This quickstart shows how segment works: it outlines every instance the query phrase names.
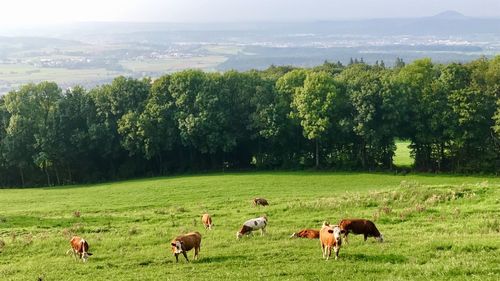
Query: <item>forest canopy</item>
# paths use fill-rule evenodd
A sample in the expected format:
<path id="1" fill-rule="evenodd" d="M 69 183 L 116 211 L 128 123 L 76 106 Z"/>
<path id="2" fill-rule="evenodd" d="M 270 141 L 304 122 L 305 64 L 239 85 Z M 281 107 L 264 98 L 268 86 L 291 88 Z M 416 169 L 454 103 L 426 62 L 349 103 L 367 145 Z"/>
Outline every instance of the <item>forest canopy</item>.
<path id="1" fill-rule="evenodd" d="M 368 65 L 362 62 L 354 62 L 348 65 L 327 62 L 314 68 L 272 67 L 262 71 L 211 73 L 194 70 L 188 70 L 162 76 L 155 80 L 118 77 L 111 83 L 90 89 L 79 87 L 63 90 L 53 81 L 25 85 L 0 97 L 0 186 L 52 185 L 98 181 L 190 171 L 257 168 L 262 169 L 299 169 L 312 167 L 341 170 L 363 170 L 392 169 L 396 139 L 410 140 L 415 163 L 413 169 L 420 171 L 475 172 L 498 173 L 500 169 L 500 55 L 492 59 L 483 58 L 467 63 L 434 64 L 430 59 L 420 59 L 406 65 L 401 61 L 391 69 L 382 64 Z"/>

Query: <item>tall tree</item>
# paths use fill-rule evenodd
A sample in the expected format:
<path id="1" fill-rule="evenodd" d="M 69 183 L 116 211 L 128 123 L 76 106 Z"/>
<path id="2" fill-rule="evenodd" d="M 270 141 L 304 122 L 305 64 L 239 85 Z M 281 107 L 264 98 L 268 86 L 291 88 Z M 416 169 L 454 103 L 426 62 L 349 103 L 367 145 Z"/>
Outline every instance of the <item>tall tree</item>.
<path id="1" fill-rule="evenodd" d="M 335 100 L 338 91 L 332 76 L 324 72 L 309 72 L 305 78 L 303 87 L 297 89 L 294 94 L 292 104 L 297 113 L 295 115 L 300 121 L 303 131 L 305 137 L 315 142 L 315 166 L 319 167 L 320 163 L 319 148 L 321 139 L 334 121 L 330 119 L 335 107 Z"/>
<path id="2" fill-rule="evenodd" d="M 433 168 L 432 153 L 432 133 L 427 130 L 428 128 L 427 120 L 429 120 L 428 112 L 429 113 L 427 101 L 425 97 L 432 93 L 432 85 L 439 72 L 430 59 L 423 59 L 415 61 L 401 69 L 394 77 L 394 82 L 395 86 L 403 97 L 406 106 L 405 111 L 402 115 L 399 137 L 408 138 L 412 141 L 412 148 L 415 159 L 415 164 L 418 169 L 425 170 L 429 170 Z"/>

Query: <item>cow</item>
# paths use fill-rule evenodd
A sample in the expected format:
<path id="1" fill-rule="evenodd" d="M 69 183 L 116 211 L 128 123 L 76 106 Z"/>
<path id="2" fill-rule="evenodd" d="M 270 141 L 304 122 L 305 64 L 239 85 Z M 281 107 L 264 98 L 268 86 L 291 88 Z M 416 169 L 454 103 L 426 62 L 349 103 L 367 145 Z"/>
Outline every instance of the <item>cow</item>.
<path id="1" fill-rule="evenodd" d="M 194 260 L 198 259 L 198 257 L 201 245 L 201 241 L 202 237 L 199 232 L 193 232 L 178 236 L 171 241 L 171 246 L 172 252 L 175 257 L 177 263 L 179 260 L 178 255 L 182 253 L 188 263 L 189 261 L 186 252 L 194 248 Z"/>
<path id="2" fill-rule="evenodd" d="M 253 201 L 254 206 L 259 206 L 257 205 L 264 206 L 268 206 L 269 204 L 267 200 L 263 198 L 255 198 Z"/>
<path id="3" fill-rule="evenodd" d="M 346 244 L 348 241 L 348 233 L 359 234 L 364 234 L 364 241 L 366 241 L 368 237 L 373 237 L 380 242 L 383 242 L 383 236 L 372 221 L 364 219 L 344 219 L 340 221 L 339 226 L 343 232 Z"/>
<path id="4" fill-rule="evenodd" d="M 68 254 L 72 252 L 75 258 L 76 259 L 80 258 L 81 259 L 85 262 L 87 261 L 88 257 L 93 255 L 92 253 L 88 252 L 89 248 L 88 242 L 82 238 L 78 236 L 74 236 L 70 241 L 71 248 L 65 253 Z"/>
<path id="5" fill-rule="evenodd" d="M 320 234 L 320 231 L 315 229 L 304 229 L 300 231 L 294 233 L 289 237 L 292 238 L 303 238 L 314 239 L 318 239 Z"/>
<path id="6" fill-rule="evenodd" d="M 242 227 L 241 230 L 236 233 L 237 240 L 245 235 L 250 234 L 255 230 L 261 230 L 261 235 L 264 235 L 266 226 L 267 226 L 268 220 L 266 216 L 262 216 L 262 217 L 251 219 L 245 222 Z"/>
<path id="7" fill-rule="evenodd" d="M 204 214 L 203 214 L 202 218 L 202 222 L 205 228 L 206 229 L 207 229 L 211 230 L 213 225 L 211 216 L 207 213 L 206 213 Z"/>
<path id="8" fill-rule="evenodd" d="M 326 258 L 327 261 L 331 255 L 331 250 L 333 246 L 335 255 L 335 260 L 339 259 L 338 258 L 340 247 L 342 243 L 341 234 L 341 228 L 336 225 L 331 225 L 327 222 L 324 222 L 322 227 L 320 231 L 320 241 L 322 250 L 323 258 Z"/>

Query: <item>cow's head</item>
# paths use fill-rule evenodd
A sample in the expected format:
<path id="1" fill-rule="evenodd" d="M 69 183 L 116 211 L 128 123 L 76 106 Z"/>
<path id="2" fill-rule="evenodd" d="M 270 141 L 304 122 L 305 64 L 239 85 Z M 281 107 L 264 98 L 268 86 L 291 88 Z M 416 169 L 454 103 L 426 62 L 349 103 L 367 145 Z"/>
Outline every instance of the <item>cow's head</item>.
<path id="1" fill-rule="evenodd" d="M 242 233 L 238 231 L 236 234 L 236 238 L 239 239 L 244 235 Z"/>
<path id="2" fill-rule="evenodd" d="M 333 236 L 337 242 L 337 244 L 343 243 L 342 242 L 342 237 L 341 239 L 340 234 L 342 234 L 342 231 L 338 225 L 334 225 L 333 227 L 332 225 L 333 232 Z"/>
<path id="3" fill-rule="evenodd" d="M 333 225 L 328 231 L 330 233 L 334 236 L 336 242 L 339 244 L 341 243 L 341 236 L 342 230 L 337 225 Z"/>
<path id="4" fill-rule="evenodd" d="M 89 256 L 93 255 L 91 254 L 93 253 L 83 252 L 81 256 L 81 257 L 84 263 L 85 262 L 88 260 Z"/>
<path id="5" fill-rule="evenodd" d="M 383 236 L 381 233 L 379 237 L 376 237 L 376 240 L 382 243 L 384 240 Z"/>
<path id="6" fill-rule="evenodd" d="M 171 243 L 173 256 L 174 255 L 178 255 L 182 253 L 183 251 L 183 242 L 181 241 L 180 241 L 177 240 Z"/>
<path id="7" fill-rule="evenodd" d="M 293 233 L 290 237 L 291 238 L 297 238 L 298 236 L 298 234 L 297 233 Z"/>

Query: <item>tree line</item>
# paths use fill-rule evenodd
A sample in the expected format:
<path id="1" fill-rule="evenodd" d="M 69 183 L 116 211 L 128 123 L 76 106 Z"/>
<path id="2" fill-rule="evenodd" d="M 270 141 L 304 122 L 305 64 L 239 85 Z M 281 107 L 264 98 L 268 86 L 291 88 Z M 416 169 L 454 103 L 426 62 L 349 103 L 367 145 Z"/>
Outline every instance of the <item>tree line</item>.
<path id="1" fill-rule="evenodd" d="M 0 186 L 58 185 L 71 183 L 90 182 L 191 171 L 256 168 L 263 169 L 299 169 L 312 167 L 345 170 L 365 170 L 392 169 L 396 139 L 410 140 L 415 170 L 422 171 L 479 172 L 498 173 L 500 169 L 500 55 L 492 59 L 483 58 L 467 63 L 434 64 L 430 59 L 421 59 L 406 65 L 400 61 L 390 69 L 383 64 L 369 65 L 359 62 L 348 65 L 327 62 L 314 68 L 272 67 L 262 71 L 211 73 L 189 70 L 166 75 L 154 80 L 117 77 L 111 83 L 88 90 L 78 86 L 64 91 L 52 82 L 25 85 L 0 97 Z"/>

